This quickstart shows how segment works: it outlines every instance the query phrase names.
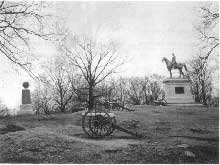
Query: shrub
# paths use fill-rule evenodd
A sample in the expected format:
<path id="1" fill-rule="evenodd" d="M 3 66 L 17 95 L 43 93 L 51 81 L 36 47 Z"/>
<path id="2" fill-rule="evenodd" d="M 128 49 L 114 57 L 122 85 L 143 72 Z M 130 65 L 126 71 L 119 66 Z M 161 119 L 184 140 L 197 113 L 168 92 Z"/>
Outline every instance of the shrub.
<path id="1" fill-rule="evenodd" d="M 9 109 L 6 107 L 4 107 L 0 106 L 0 116 L 8 116 L 9 114 Z"/>
<path id="2" fill-rule="evenodd" d="M 212 97 L 209 102 L 209 105 L 215 107 L 219 107 L 219 97 Z"/>

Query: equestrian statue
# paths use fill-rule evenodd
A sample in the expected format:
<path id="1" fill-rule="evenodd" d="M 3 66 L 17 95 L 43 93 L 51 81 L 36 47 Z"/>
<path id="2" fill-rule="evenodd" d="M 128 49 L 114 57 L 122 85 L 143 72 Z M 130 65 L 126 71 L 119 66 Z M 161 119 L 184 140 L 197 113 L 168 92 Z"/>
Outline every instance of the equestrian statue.
<path id="1" fill-rule="evenodd" d="M 179 77 L 180 78 L 181 78 L 181 74 L 184 78 L 184 74 L 182 70 L 184 66 L 186 72 L 188 72 L 187 68 L 185 63 L 177 63 L 176 60 L 176 55 L 175 57 L 174 53 L 172 53 L 172 61 L 170 61 L 165 57 L 163 57 L 162 62 L 164 61 L 166 63 L 167 67 L 167 68 L 170 73 L 170 78 L 172 78 L 172 73 L 171 71 L 174 69 L 178 69 L 180 74 Z"/>

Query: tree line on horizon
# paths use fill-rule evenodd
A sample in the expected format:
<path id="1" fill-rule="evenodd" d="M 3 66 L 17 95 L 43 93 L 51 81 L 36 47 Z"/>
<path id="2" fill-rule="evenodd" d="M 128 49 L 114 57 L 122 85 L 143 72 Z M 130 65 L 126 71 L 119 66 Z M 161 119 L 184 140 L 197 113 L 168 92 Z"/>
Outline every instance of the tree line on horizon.
<path id="1" fill-rule="evenodd" d="M 129 105 L 153 105 L 154 101 L 160 99 L 164 99 L 165 95 L 162 86 L 162 76 L 156 75 L 158 74 L 154 74 L 150 76 L 140 77 L 133 77 L 127 78 L 109 79 L 99 84 L 94 90 L 93 97 L 95 98 L 94 103 L 98 101 L 97 99 L 105 99 L 105 101 L 119 103 L 124 106 Z M 69 79 L 71 77 L 67 75 L 61 79 L 55 81 L 49 80 L 47 84 L 39 84 L 39 87 L 32 93 L 32 98 L 34 105 L 36 111 L 40 111 L 48 114 L 52 111 L 64 112 L 71 111 L 77 111 L 77 107 L 78 108 L 82 107 L 85 103 L 89 101 L 89 96 L 88 87 L 86 83 L 83 79 L 81 75 L 77 75 Z M 62 84 L 59 83 L 62 82 Z"/>

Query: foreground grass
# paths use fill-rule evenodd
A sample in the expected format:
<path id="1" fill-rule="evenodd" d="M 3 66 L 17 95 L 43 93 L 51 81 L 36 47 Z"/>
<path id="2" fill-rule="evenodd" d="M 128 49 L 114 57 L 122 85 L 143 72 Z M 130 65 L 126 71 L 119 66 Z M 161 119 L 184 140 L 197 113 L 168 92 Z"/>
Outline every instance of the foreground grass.
<path id="1" fill-rule="evenodd" d="M 144 134 L 146 138 L 140 139 L 132 139 L 130 135 L 117 131 L 110 137 L 103 140 L 91 140 L 84 136 L 81 126 L 81 113 L 79 112 L 72 114 L 57 114 L 49 116 L 23 116 L 0 118 L 0 126 L 11 124 L 19 125 L 25 128 L 26 130 L 8 133 L 0 135 L 0 162 L 3 163 L 218 163 L 219 159 L 218 144 L 219 144 L 218 135 L 218 123 L 219 121 L 217 108 L 194 107 L 163 107 L 137 106 L 135 112 L 115 112 L 118 124 L 122 126 Z M 137 122 L 136 127 L 129 127 L 132 120 Z"/>

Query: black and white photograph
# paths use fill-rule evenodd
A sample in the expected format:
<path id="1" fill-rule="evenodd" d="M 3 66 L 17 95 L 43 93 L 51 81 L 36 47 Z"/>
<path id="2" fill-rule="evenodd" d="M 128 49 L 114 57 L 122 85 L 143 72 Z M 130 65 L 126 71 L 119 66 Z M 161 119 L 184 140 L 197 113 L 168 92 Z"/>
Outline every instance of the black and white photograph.
<path id="1" fill-rule="evenodd" d="M 2 0 L 0 4 L 0 164 L 148 164 L 219 164 L 219 1 L 97 1 L 23 0 Z"/>

